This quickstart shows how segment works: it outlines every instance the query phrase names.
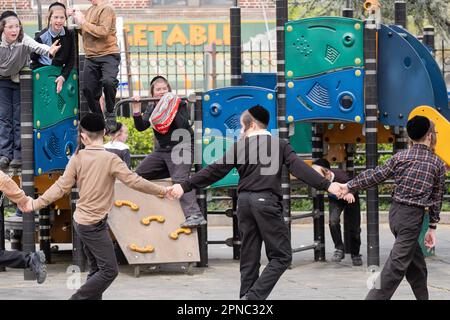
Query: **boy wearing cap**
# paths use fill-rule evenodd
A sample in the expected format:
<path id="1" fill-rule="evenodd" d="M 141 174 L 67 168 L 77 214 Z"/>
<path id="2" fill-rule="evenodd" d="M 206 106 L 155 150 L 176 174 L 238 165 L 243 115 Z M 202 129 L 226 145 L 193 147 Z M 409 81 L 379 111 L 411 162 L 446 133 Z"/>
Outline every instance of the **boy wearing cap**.
<path id="1" fill-rule="evenodd" d="M 415 116 L 407 122 L 407 132 L 412 144 L 409 149 L 398 153 L 391 157 L 384 165 L 364 171 L 347 184 L 349 191 L 354 191 L 372 187 L 391 177 L 396 181 L 392 195 L 392 202 L 389 213 L 389 221 L 391 230 L 395 237 L 394 245 L 380 275 L 380 287 L 371 289 L 365 299 L 378 300 L 390 299 L 405 275 L 417 300 L 428 300 L 427 277 L 427 268 L 421 248 L 418 241 L 422 226 L 424 214 L 428 209 L 430 220 L 429 229 L 425 236 L 425 246 L 432 248 L 435 244 L 435 231 L 439 218 L 445 186 L 445 164 L 435 154 L 433 150 L 436 143 L 436 135 L 434 123 L 424 116 Z"/>
<path id="2" fill-rule="evenodd" d="M 36 275 L 37 282 L 40 284 L 45 281 L 47 273 L 45 262 L 45 256 L 42 251 L 36 252 L 32 252 L 28 254 L 20 251 L 8 251 L 0 249 L 0 267 L 19 268 L 23 269 L 30 268 Z M 24 193 L 11 178 L 2 171 L 0 171 L 0 193 L 4 193 L 9 199 L 17 204 L 21 208 L 25 208 L 31 199 L 26 197 Z M 0 197 L 0 204 L 3 200 Z"/>
<path id="3" fill-rule="evenodd" d="M 241 125 L 241 138 L 229 149 L 224 157 L 193 175 L 190 179 L 180 184 L 174 185 L 170 191 L 173 196 L 178 197 L 195 188 L 205 187 L 225 177 L 232 168 L 236 167 L 240 177 L 238 185 L 238 209 L 237 213 L 239 229 L 241 237 L 241 254 L 240 265 L 241 279 L 240 298 L 246 300 L 262 300 L 267 298 L 278 280 L 291 263 L 292 259 L 292 251 L 288 228 L 284 220 L 282 207 L 281 176 L 282 165 L 286 165 L 289 171 L 299 179 L 319 190 L 326 190 L 340 196 L 341 190 L 337 183 L 332 183 L 321 176 L 299 158 L 293 150 L 289 143 L 274 136 L 267 129 L 270 115 L 268 111 L 261 106 L 257 105 L 243 112 L 240 119 Z M 263 272 L 259 274 L 262 243 L 264 243 L 269 262 Z"/>
<path id="4" fill-rule="evenodd" d="M 345 215 L 349 217 L 348 221 L 349 225 L 349 243 L 352 262 L 354 266 L 362 266 L 362 259 L 360 253 L 361 239 L 360 235 L 361 231 L 360 225 L 361 219 L 359 197 L 357 192 L 353 192 L 345 195 L 343 199 L 339 199 L 331 194 L 329 196 L 329 226 L 331 235 L 336 249 L 332 258 L 332 262 L 340 262 L 345 256 L 344 244 L 342 238 L 340 220 L 340 216 L 343 211 Z M 313 162 L 312 168 L 331 182 L 346 183 L 351 179 L 343 169 L 331 169 L 330 164 L 326 159 L 318 159 Z"/>
<path id="5" fill-rule="evenodd" d="M 105 131 L 105 124 L 102 116 L 95 113 L 88 113 L 80 122 L 79 147 L 70 160 L 62 176 L 39 198 L 31 202 L 26 211 L 35 211 L 47 206 L 69 192 L 76 182 L 78 188 L 79 196 L 73 217 L 74 228 L 83 243 L 84 248 L 90 268 L 87 281 L 71 298 L 76 300 L 93 299 L 102 299 L 102 295 L 118 274 L 117 262 L 112 241 L 108 233 L 107 220 L 107 215 L 113 204 L 114 188 L 115 180 L 118 179 L 130 188 L 144 193 L 162 196 L 166 195 L 166 188 L 155 184 L 140 177 L 128 169 L 126 165 L 116 154 L 106 151 L 103 146 L 103 138 Z M 79 150 L 81 143 L 85 146 L 84 150 Z"/>

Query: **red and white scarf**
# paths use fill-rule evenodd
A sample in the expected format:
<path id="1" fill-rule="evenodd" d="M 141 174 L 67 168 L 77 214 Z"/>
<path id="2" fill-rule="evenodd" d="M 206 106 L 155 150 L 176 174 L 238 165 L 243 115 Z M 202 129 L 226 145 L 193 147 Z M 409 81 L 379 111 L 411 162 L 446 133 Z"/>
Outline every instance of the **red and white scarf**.
<path id="1" fill-rule="evenodd" d="M 176 116 L 181 99 L 175 94 L 171 92 L 168 92 L 161 98 L 153 111 L 149 120 L 152 128 L 162 134 L 166 134 L 169 130 L 171 124 Z"/>

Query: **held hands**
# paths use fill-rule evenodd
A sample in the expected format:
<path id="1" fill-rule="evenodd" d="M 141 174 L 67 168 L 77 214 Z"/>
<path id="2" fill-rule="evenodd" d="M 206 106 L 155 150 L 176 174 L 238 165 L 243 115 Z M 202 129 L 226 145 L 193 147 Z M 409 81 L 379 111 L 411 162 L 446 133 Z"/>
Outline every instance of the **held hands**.
<path id="1" fill-rule="evenodd" d="M 353 194 L 352 193 L 348 193 L 344 195 L 342 199 L 349 203 L 353 203 L 355 202 L 355 198 Z"/>
<path id="2" fill-rule="evenodd" d="M 54 57 L 60 48 L 62 46 L 59 43 L 60 40 L 59 39 L 55 41 L 52 45 L 49 50 L 49 55 L 53 56 Z"/>
<path id="3" fill-rule="evenodd" d="M 170 187 L 167 187 L 169 195 L 173 199 L 178 199 L 182 197 L 184 193 L 184 192 L 180 184 L 176 184 Z"/>
<path id="4" fill-rule="evenodd" d="M 58 76 L 60 77 L 57 77 L 55 81 L 56 85 L 56 92 L 59 94 L 61 92 L 63 84 L 64 84 L 65 80 L 63 76 Z"/>
<path id="5" fill-rule="evenodd" d="M 33 208 L 32 204 L 33 198 L 32 198 L 28 196 L 25 200 L 19 203 L 17 203 L 19 210 L 25 213 L 31 212 L 34 211 Z"/>

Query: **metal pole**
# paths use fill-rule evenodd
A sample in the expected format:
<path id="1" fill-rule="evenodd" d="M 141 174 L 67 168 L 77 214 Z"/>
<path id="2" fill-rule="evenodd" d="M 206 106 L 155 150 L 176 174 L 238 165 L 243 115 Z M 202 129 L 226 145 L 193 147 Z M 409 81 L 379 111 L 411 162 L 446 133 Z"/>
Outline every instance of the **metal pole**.
<path id="1" fill-rule="evenodd" d="M 30 69 L 21 71 L 20 76 L 20 90 L 21 112 L 21 143 L 22 165 L 21 175 L 22 179 L 22 188 L 27 196 L 30 196 L 34 198 L 35 193 L 34 180 L 34 148 L 33 119 L 33 106 L 32 83 L 32 74 Z M 34 213 L 32 213 L 23 215 L 23 250 L 26 253 L 35 252 L 35 224 Z M 24 269 L 24 280 L 35 280 L 35 274 L 29 269 Z"/>
<path id="2" fill-rule="evenodd" d="M 194 118 L 195 125 L 194 126 L 195 130 L 194 135 L 194 162 L 195 172 L 201 171 L 202 167 L 202 96 L 201 92 L 197 92 L 196 95 Z M 208 267 L 208 247 L 207 224 L 197 229 L 198 234 L 200 257 L 200 262 L 196 264 L 199 267 Z M 206 221 L 207 219 L 207 213 L 206 190 L 202 188 L 197 190 L 197 201 Z"/>
<path id="3" fill-rule="evenodd" d="M 231 86 L 237 86 L 241 85 L 242 81 L 241 68 L 241 54 L 242 50 L 241 45 L 241 9 L 238 7 L 230 7 L 230 42 L 231 64 Z"/>
<path id="4" fill-rule="evenodd" d="M 370 18 L 365 22 L 364 37 L 364 52 L 366 72 L 364 84 L 365 100 L 365 107 L 366 121 L 365 125 L 366 147 L 366 169 L 372 169 L 377 166 L 378 158 L 377 140 L 378 114 L 377 79 L 377 70 L 376 61 L 377 57 L 376 50 L 377 25 L 375 20 Z M 376 186 L 367 189 L 367 240 L 368 264 L 369 270 L 380 265 L 379 246 L 379 223 L 378 200 L 378 189 Z"/>
<path id="5" fill-rule="evenodd" d="M 317 244 L 314 251 L 314 257 L 315 261 L 325 261 L 325 231 L 324 208 L 324 192 L 313 188 L 312 190 L 313 202 L 313 209 L 314 215 L 313 219 L 314 237 L 314 243 Z M 312 125 L 312 157 L 314 161 L 323 157 L 323 125 L 316 123 Z"/>
<path id="6" fill-rule="evenodd" d="M 242 66 L 241 55 L 242 50 L 241 43 L 241 9 L 237 6 L 230 7 L 230 42 L 231 64 L 231 86 L 240 86 L 242 83 L 242 75 L 241 64 Z M 233 188 L 229 191 L 232 198 L 232 206 L 233 214 L 232 218 L 233 222 L 233 259 L 239 260 L 240 256 L 240 240 L 238 226 L 237 216 L 236 212 L 237 208 L 237 192 L 236 188 Z"/>
<path id="7" fill-rule="evenodd" d="M 41 0 L 36 0 L 37 7 L 38 23 L 38 29 L 40 30 L 44 29 L 42 27 L 42 9 Z"/>
<path id="8" fill-rule="evenodd" d="M 429 25 L 430 26 L 425 26 L 423 29 L 423 44 L 425 44 L 430 50 L 433 56 L 435 56 L 435 29 L 433 26 Z"/>
<path id="9" fill-rule="evenodd" d="M 76 232 L 74 228 L 73 215 L 76 209 L 76 203 L 79 197 L 78 192 L 76 185 L 72 187 L 70 198 L 71 202 L 72 220 L 72 258 L 73 264 L 78 266 L 81 272 L 85 272 L 86 261 L 86 257 L 84 253 L 83 246 L 81 240 Z M 76 52 L 75 62 L 78 69 L 79 105 L 79 113 L 80 119 L 87 113 L 89 112 L 88 104 L 85 98 L 81 88 L 83 87 L 84 77 L 84 71 L 85 55 L 80 55 L 78 48 L 79 39 L 77 31 L 75 32 L 75 37 L 74 37 Z"/>
<path id="10" fill-rule="evenodd" d="M 351 218 L 345 209 L 343 215 L 343 227 L 344 231 L 343 233 L 345 253 L 347 254 L 350 253 L 350 233 L 349 228 Z M 354 177 L 354 154 L 355 144 L 346 145 L 346 150 L 347 158 L 344 164 L 345 165 L 345 169 L 350 177 Z M 342 17 L 353 18 L 353 13 L 354 15 L 353 9 L 349 8 L 350 1 L 347 1 L 347 6 L 342 11 Z"/>
<path id="11" fill-rule="evenodd" d="M 2 192 L 0 192 L 0 251 L 4 251 L 5 249 L 5 235 L 4 216 L 4 206 L 3 202 L 4 200 L 4 196 Z M 0 272 L 1 272 L 5 271 L 5 267 L 0 267 Z"/>
<path id="12" fill-rule="evenodd" d="M 51 229 L 50 220 L 50 211 L 48 207 L 44 208 L 39 211 L 39 234 L 40 248 L 44 253 L 46 257 L 46 261 L 47 263 L 51 263 L 51 246 L 50 227 Z"/>
<path id="13" fill-rule="evenodd" d="M 399 26 L 407 30 L 406 1 L 395 1 L 394 5 L 395 25 Z M 394 135 L 395 139 L 394 146 L 394 153 L 407 149 L 407 145 L 408 141 L 405 128 L 403 127 L 394 127 Z"/>
<path id="14" fill-rule="evenodd" d="M 404 1 L 395 1 L 394 6 L 394 11 L 395 19 L 394 21 L 395 25 L 399 26 L 405 29 L 407 29 L 407 21 L 406 6 L 406 2 Z"/>
<path id="15" fill-rule="evenodd" d="M 286 100 L 285 77 L 285 35 L 284 28 L 285 24 L 288 20 L 288 0 L 276 0 L 276 26 L 277 48 L 277 122 L 279 134 L 279 138 L 288 142 L 289 142 L 288 129 L 286 121 Z M 285 165 L 283 165 L 281 179 L 283 215 L 288 224 L 289 236 L 291 240 L 291 222 L 290 193 L 290 177 L 287 169 Z"/>

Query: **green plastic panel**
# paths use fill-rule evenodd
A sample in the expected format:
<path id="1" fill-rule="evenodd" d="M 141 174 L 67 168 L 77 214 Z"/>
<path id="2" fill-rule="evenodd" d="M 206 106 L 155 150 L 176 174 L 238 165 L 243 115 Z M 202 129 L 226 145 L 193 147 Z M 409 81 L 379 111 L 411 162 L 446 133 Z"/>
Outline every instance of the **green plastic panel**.
<path id="1" fill-rule="evenodd" d="M 46 66 L 33 71 L 33 127 L 36 129 L 43 129 L 49 127 L 69 118 L 76 116 L 78 112 L 78 76 L 75 69 L 72 70 L 68 79 L 67 78 L 60 93 L 56 94 L 56 85 L 55 80 L 61 73 L 61 67 L 50 66 Z"/>
<path id="2" fill-rule="evenodd" d="M 204 167 L 212 163 L 217 159 L 220 159 L 225 153 L 233 144 L 235 140 L 214 136 L 209 137 L 204 135 L 203 142 L 203 161 L 202 165 Z M 239 181 L 239 176 L 238 172 L 236 168 L 233 168 L 229 174 L 219 181 L 209 186 L 209 188 L 232 187 L 237 186 Z"/>
<path id="3" fill-rule="evenodd" d="M 286 62 L 285 67 L 287 79 L 300 78 L 318 74 L 333 70 L 350 67 L 361 67 L 364 65 L 363 52 L 363 23 L 361 20 L 341 17 L 321 17 L 317 18 L 310 18 L 287 22 L 285 28 L 285 46 Z"/>
<path id="4" fill-rule="evenodd" d="M 425 257 L 431 256 L 435 255 L 435 248 L 430 249 L 432 250 L 427 250 L 429 249 L 425 247 L 424 242 L 425 235 L 428 230 L 429 226 L 429 215 L 427 212 L 424 216 L 422 228 L 419 238 L 419 240 L 418 240 L 423 253 Z"/>
<path id="5" fill-rule="evenodd" d="M 303 154 L 312 152 L 312 131 L 311 124 L 309 123 L 296 122 L 294 125 L 294 135 L 290 136 L 290 143 L 292 147 L 297 154 Z"/>

